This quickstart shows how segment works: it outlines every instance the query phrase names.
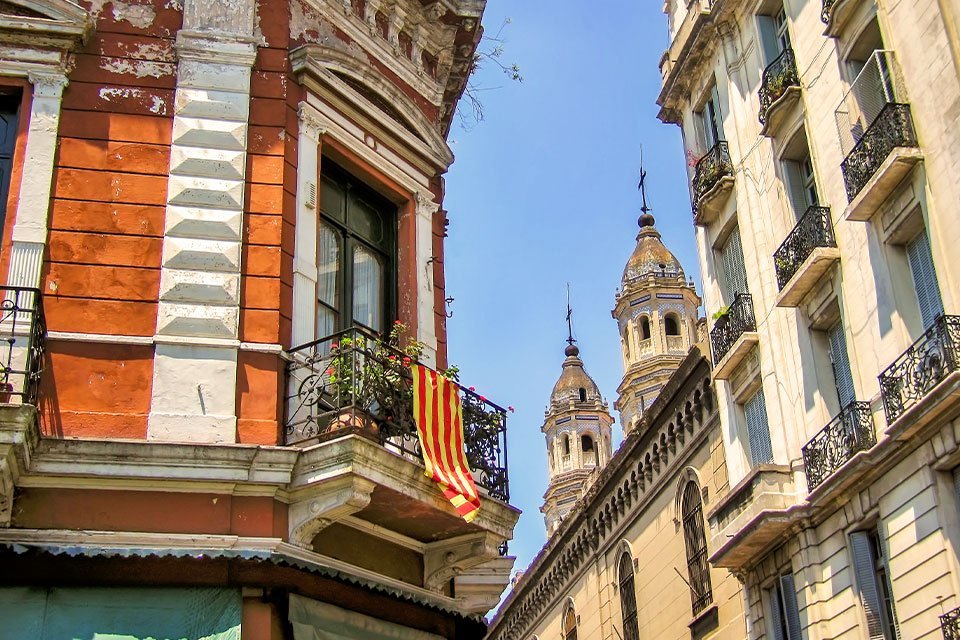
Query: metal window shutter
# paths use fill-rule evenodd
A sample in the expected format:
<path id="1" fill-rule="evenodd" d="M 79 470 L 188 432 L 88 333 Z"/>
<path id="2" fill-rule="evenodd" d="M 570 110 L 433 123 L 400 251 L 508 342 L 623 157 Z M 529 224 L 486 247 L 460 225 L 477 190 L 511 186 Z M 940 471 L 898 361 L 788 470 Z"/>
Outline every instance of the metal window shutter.
<path id="1" fill-rule="evenodd" d="M 781 51 L 780 44 L 778 39 L 777 26 L 773 17 L 762 15 L 757 17 L 765 65 L 769 65 L 780 55 Z"/>
<path id="2" fill-rule="evenodd" d="M 763 390 L 761 389 L 743 406 L 746 418 L 751 460 L 753 465 L 773 462 L 772 446 L 770 437 Z"/>
<path id="3" fill-rule="evenodd" d="M 875 579 L 875 569 L 868 536 L 866 532 L 861 531 L 850 534 L 853 567 L 862 605 L 867 623 L 867 635 L 870 640 L 885 640 L 883 631 L 880 596 Z"/>
<path id="4" fill-rule="evenodd" d="M 925 328 L 930 326 L 935 319 L 943 314 L 943 305 L 937 280 L 929 242 L 926 231 L 922 231 L 916 238 L 907 245 L 908 258 L 915 286 L 922 320 Z"/>
<path id="5" fill-rule="evenodd" d="M 889 550 L 882 520 L 877 521 L 877 538 L 880 549 L 885 570 L 884 574 L 886 577 L 886 588 L 891 600 L 890 604 L 891 608 L 892 618 L 890 622 L 894 635 L 897 640 L 901 638 L 895 600 L 893 593 L 892 580 L 889 562 Z"/>
<path id="6" fill-rule="evenodd" d="M 856 397 L 843 326 L 839 323 L 829 330 L 828 335 L 830 356 L 840 407 L 845 409 Z"/>
<path id="7" fill-rule="evenodd" d="M 783 614 L 782 613 L 783 604 L 781 594 L 781 585 L 777 585 L 768 590 L 769 602 L 769 608 L 771 619 L 768 629 L 774 640 L 789 640 L 784 634 Z"/>
<path id="8" fill-rule="evenodd" d="M 790 574 L 780 576 L 780 589 L 784 612 L 783 613 L 786 621 L 787 635 L 787 640 L 802 640 L 801 628 L 794 576 Z"/>
<path id="9" fill-rule="evenodd" d="M 749 293 L 744 263 L 741 237 L 739 228 L 735 228 L 731 233 L 722 251 L 722 259 L 729 303 L 733 302 L 737 293 Z"/>
<path id="10" fill-rule="evenodd" d="M 811 204 L 808 200 L 799 161 L 787 160 L 783 164 L 786 181 L 786 185 L 790 201 L 793 208 L 796 220 L 800 219 Z"/>

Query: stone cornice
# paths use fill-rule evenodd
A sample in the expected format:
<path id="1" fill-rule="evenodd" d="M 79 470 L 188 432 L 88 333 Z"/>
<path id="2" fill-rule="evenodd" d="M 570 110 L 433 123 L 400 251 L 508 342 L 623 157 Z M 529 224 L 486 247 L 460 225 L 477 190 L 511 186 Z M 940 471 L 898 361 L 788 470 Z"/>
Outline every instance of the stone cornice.
<path id="1" fill-rule="evenodd" d="M 629 518 L 634 504 L 638 509 L 667 482 L 717 422 L 716 408 L 710 383 L 710 364 L 696 346 L 690 352 L 640 422 L 636 430 L 627 436 L 617 453 L 603 469 L 591 487 L 541 550 L 502 606 L 490 626 L 488 637 L 492 640 L 512 640 L 528 637 L 530 629 L 545 609 L 559 597 L 591 556 L 616 535 Z"/>

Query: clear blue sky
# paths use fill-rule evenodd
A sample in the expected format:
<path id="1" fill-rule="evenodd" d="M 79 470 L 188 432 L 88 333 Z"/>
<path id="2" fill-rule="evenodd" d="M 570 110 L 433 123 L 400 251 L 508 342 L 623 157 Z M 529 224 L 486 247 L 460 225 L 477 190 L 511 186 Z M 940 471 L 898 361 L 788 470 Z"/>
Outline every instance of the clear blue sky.
<path id="1" fill-rule="evenodd" d="M 503 62 L 519 64 L 524 82 L 514 83 L 489 63 L 477 80 L 491 89 L 481 93 L 487 118 L 467 132 L 455 125 L 450 136 L 457 159 L 447 178 L 446 206 L 451 221 L 446 249 L 447 293 L 455 298 L 448 326 L 450 361 L 462 368 L 462 381 L 502 405 L 516 407 L 508 422 L 512 504 L 524 510 L 510 548 L 524 569 L 546 540 L 540 505 L 548 478 L 544 438 L 540 430 L 549 393 L 560 373 L 566 336 L 565 313 L 566 282 L 571 283 L 575 330 L 585 365 L 612 407 L 622 370 L 617 329 L 610 312 L 625 263 L 635 245 L 640 202 L 637 186 L 640 144 L 644 147 L 649 199 L 666 245 L 674 251 L 689 274 L 699 280 L 684 159 L 678 127 L 658 122 L 655 100 L 660 88 L 658 61 L 666 45 L 666 20 L 659 1 L 643 0 L 489 0 L 484 22 L 490 34 L 509 16 Z M 620 426 L 615 424 L 615 447 L 621 440 Z"/>

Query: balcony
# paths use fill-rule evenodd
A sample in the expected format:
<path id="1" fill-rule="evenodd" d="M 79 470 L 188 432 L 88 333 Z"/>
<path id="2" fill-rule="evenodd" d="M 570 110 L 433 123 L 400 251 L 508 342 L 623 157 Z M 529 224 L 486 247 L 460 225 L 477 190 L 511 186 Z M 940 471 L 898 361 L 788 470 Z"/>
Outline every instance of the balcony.
<path id="1" fill-rule="evenodd" d="M 857 453 L 869 449 L 876 444 L 876 434 L 869 402 L 853 402 L 846 407 L 823 429 L 803 447 L 802 452 L 807 477 L 808 489 L 810 493 L 842 467 Z"/>
<path id="2" fill-rule="evenodd" d="M 668 335 L 666 338 L 666 345 L 668 353 L 676 355 L 685 355 L 689 351 L 685 347 L 683 336 L 672 336 Z"/>
<path id="3" fill-rule="evenodd" d="M 0 286 L 0 372 L 0 403 L 26 404 L 37 405 L 39 386 L 43 365 L 43 355 L 45 350 L 46 330 L 40 290 L 35 288 Z"/>
<path id="4" fill-rule="evenodd" d="M 874 51 L 835 113 L 842 150 L 846 155 L 841 165 L 849 204 L 844 215 L 847 220 L 868 221 L 912 169 L 922 158 L 896 59 L 891 51 Z"/>
<path id="5" fill-rule="evenodd" d="M 406 353 L 360 329 L 350 329 L 293 349 L 289 353 L 292 359 L 287 368 L 288 386 L 285 444 L 303 447 L 353 434 L 372 440 L 387 450 L 416 463 L 423 462 L 413 414 L 413 395 L 410 368 L 416 361 Z M 490 496 L 504 502 L 509 500 L 506 453 L 506 411 L 469 389 L 460 387 L 464 432 L 464 445 L 467 461 L 477 484 L 488 491 Z"/>
<path id="6" fill-rule="evenodd" d="M 826 26 L 823 34 L 830 37 L 839 37 L 844 27 L 856 8 L 858 4 L 857 0 L 822 0 L 821 19 Z"/>
<path id="7" fill-rule="evenodd" d="M 879 381 L 887 423 L 892 428 L 910 410 L 916 415 L 907 422 L 912 431 L 920 428 L 934 413 L 946 411 L 950 406 L 944 400 L 948 397 L 957 398 L 960 379 L 960 316 L 945 315 L 938 318 L 917 341 L 879 376 Z M 950 377 L 953 383 L 945 383 Z M 919 416 L 919 412 L 925 412 L 925 416 Z M 926 402 L 931 397 L 934 402 Z"/>
<path id="8" fill-rule="evenodd" d="M 732 161 L 729 154 L 728 143 L 724 141 L 719 141 L 696 164 L 693 181 L 693 200 L 694 222 L 698 225 L 705 225 L 714 221 L 726 202 L 733 187 L 734 182 Z"/>
<path id="9" fill-rule="evenodd" d="M 780 294 L 779 292 L 776 303 L 778 307 L 797 307 L 806 296 L 820 281 L 823 276 L 839 259 L 829 208 L 818 206 L 810 206 L 794 228 L 774 254 L 774 260 Z"/>
<path id="10" fill-rule="evenodd" d="M 756 325 L 751 295 L 739 293 L 724 315 L 717 319 L 710 333 L 714 365 L 714 378 L 720 380 L 728 379 L 759 340 L 756 330 Z"/>
<path id="11" fill-rule="evenodd" d="M 765 69 L 762 75 L 759 96 L 760 107 L 758 116 L 762 127 L 761 134 L 765 136 L 773 136 L 782 120 L 782 115 L 789 111 L 790 106 L 797 103 L 800 97 L 800 81 L 793 49 L 787 48 Z"/>
<path id="12" fill-rule="evenodd" d="M 944 640 L 960 640 L 960 608 L 956 608 L 945 614 L 940 616 L 940 626 Z"/>

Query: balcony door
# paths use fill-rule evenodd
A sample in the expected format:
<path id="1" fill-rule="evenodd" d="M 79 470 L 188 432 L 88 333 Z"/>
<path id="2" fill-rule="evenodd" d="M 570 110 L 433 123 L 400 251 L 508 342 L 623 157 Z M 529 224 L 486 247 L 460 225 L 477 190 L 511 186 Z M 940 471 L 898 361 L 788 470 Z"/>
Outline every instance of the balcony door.
<path id="1" fill-rule="evenodd" d="M 5 227 L 8 196 L 18 129 L 18 113 L 20 102 L 20 94 L 0 95 L 0 234 Z"/>
<path id="2" fill-rule="evenodd" d="M 360 326 L 376 333 L 385 332 L 392 313 L 394 282 L 396 206 L 364 185 L 338 166 L 324 158 L 321 180 L 321 213 L 318 225 L 318 242 L 317 337 L 321 338 L 343 329 Z"/>

